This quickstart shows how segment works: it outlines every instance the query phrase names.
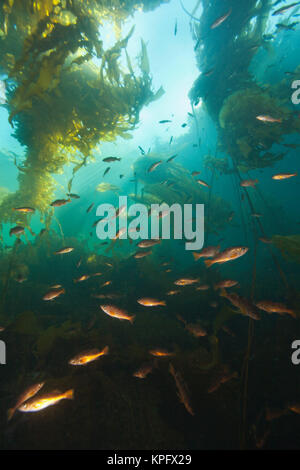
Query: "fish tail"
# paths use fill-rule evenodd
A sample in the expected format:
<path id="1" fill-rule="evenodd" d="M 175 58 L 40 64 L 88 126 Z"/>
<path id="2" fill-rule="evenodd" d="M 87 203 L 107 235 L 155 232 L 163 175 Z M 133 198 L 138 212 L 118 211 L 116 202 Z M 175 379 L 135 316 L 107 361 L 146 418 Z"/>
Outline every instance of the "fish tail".
<path id="1" fill-rule="evenodd" d="M 66 399 L 74 399 L 74 389 L 69 389 L 71 390 L 66 391 L 64 395 Z"/>
<path id="2" fill-rule="evenodd" d="M 104 355 L 107 355 L 109 352 L 109 347 L 107 346 L 105 346 L 102 352 L 103 352 Z"/>
<path id="3" fill-rule="evenodd" d="M 207 268 L 208 268 L 213 264 L 213 260 L 205 260 L 204 262 Z"/>
<path id="4" fill-rule="evenodd" d="M 166 301 L 161 301 L 160 305 L 165 306 L 166 306 Z"/>
<path id="5" fill-rule="evenodd" d="M 200 253 L 194 252 L 192 252 L 192 254 L 194 258 L 195 262 L 196 261 L 201 257 Z"/>
<path id="6" fill-rule="evenodd" d="M 130 317 L 129 320 L 131 323 L 132 325 L 135 318 L 135 315 L 134 315 Z"/>
<path id="7" fill-rule="evenodd" d="M 15 412 L 15 409 L 13 408 L 9 408 L 11 409 L 8 409 L 7 414 L 7 418 L 9 422 L 13 416 Z"/>

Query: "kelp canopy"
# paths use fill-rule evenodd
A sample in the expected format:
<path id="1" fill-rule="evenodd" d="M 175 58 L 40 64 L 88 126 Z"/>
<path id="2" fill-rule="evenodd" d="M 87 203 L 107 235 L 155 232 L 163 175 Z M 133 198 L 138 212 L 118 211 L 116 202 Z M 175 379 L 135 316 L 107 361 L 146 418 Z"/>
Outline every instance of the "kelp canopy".
<path id="1" fill-rule="evenodd" d="M 202 0 L 203 11 L 200 19 L 194 22 L 194 38 L 196 42 L 195 47 L 198 65 L 202 72 L 196 81 L 190 93 L 191 101 L 196 103 L 202 98 L 208 111 L 218 128 L 220 147 L 231 156 L 241 171 L 272 165 L 274 161 L 279 160 L 283 155 L 273 155 L 270 150 L 274 142 L 279 143 L 284 134 L 299 131 L 300 125 L 299 119 L 294 116 L 287 85 L 286 80 L 272 86 L 259 85 L 249 71 L 249 67 L 254 56 L 260 47 L 272 47 L 270 42 L 266 42 L 264 35 L 269 15 L 273 2 L 269 0 L 244 0 L 241 7 L 231 0 L 222 2 L 216 1 Z M 260 122 L 256 119 L 256 115 L 268 115 L 281 119 L 281 122 L 269 123 Z M 229 14 L 225 21 L 217 27 L 212 28 L 213 23 L 225 14 Z"/>
<path id="2" fill-rule="evenodd" d="M 5 0 L 0 5 L 0 72 L 7 75 L 8 100 L 6 105 L 10 114 L 9 120 L 15 129 L 15 136 L 26 149 L 26 157 L 19 171 L 19 190 L 6 198 L 0 206 L 0 221 L 13 221 L 15 216 L 11 208 L 27 205 L 47 214 L 55 187 L 54 174 L 62 173 L 65 164 L 74 164 L 73 175 L 91 156 L 91 152 L 100 141 L 113 141 L 117 136 L 128 137 L 128 131 L 133 129 L 138 121 L 140 108 L 162 94 L 161 88 L 156 95 L 152 92 L 146 48 L 143 40 L 139 62 L 140 74 L 136 74 L 126 51 L 126 47 L 133 30 L 126 37 L 121 39 L 121 23 L 138 9 L 149 10 L 159 5 L 162 1 L 158 0 Z M 109 50 L 104 50 L 101 34 L 101 28 L 107 20 L 115 27 L 117 42 Z M 124 52 L 127 62 L 127 71 L 120 64 L 120 57 Z M 72 181 L 66 189 L 71 190 Z"/>

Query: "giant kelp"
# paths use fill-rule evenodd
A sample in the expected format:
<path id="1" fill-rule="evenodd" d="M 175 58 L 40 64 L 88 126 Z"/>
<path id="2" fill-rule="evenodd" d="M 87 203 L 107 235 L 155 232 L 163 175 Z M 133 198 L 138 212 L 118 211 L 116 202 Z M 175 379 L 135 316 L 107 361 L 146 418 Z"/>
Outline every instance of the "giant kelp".
<path id="1" fill-rule="evenodd" d="M 194 25 L 194 36 L 196 43 L 195 47 L 197 60 L 201 73 L 190 92 L 190 98 L 195 104 L 202 98 L 209 113 L 214 120 L 217 127 L 222 150 L 231 156 L 241 171 L 272 165 L 276 161 L 282 158 L 284 154 L 274 155 L 271 151 L 272 143 L 279 143 L 283 135 L 299 130 L 299 120 L 294 116 L 290 101 L 290 97 L 286 92 L 287 87 L 286 79 L 272 86 L 257 84 L 250 71 L 250 65 L 254 56 L 260 47 L 270 47 L 265 38 L 264 34 L 272 2 L 268 0 L 246 0 L 243 4 L 243 8 L 238 8 L 230 0 L 221 6 L 216 2 L 202 0 L 203 11 L 201 18 Z M 260 122 L 255 118 L 259 115 L 269 115 L 282 120 L 273 124 Z M 212 28 L 213 22 L 226 12 L 230 12 L 228 18 L 218 28 Z"/>
<path id="2" fill-rule="evenodd" d="M 157 0 L 145 2 L 122 1 L 72 0 L 20 1 L 6 0 L 0 8 L 1 39 L 0 44 L 0 71 L 8 75 L 7 79 L 9 120 L 15 128 L 15 136 L 26 149 L 26 155 L 19 174 L 19 190 L 4 200 L 0 208 L 0 218 L 5 221 L 14 219 L 13 207 L 26 204 L 47 213 L 55 187 L 53 174 L 62 173 L 66 164 L 73 164 L 73 176 L 91 157 L 92 151 L 100 141 L 113 141 L 117 136 L 128 137 L 128 131 L 133 130 L 138 120 L 141 107 L 161 95 L 162 89 L 155 95 L 152 90 L 146 48 L 143 42 L 139 62 L 140 74 L 136 73 L 126 52 L 127 69 L 120 67 L 120 58 L 124 52 L 133 30 L 121 39 L 120 24 L 138 8 L 150 9 L 160 4 Z M 117 33 L 116 44 L 104 51 L 100 27 L 107 21 L 111 22 Z M 65 190 L 71 191 L 73 177 Z"/>
<path id="3" fill-rule="evenodd" d="M 295 262 L 300 263 L 300 235 L 296 234 L 297 235 L 274 235 L 272 238 L 272 242 L 280 251 L 283 257 L 290 261 L 294 261 Z"/>
<path id="4" fill-rule="evenodd" d="M 300 128 L 299 120 L 295 120 L 292 110 L 286 106 L 286 100 L 280 100 L 270 91 L 263 90 L 256 86 L 253 86 L 248 88 L 237 91 L 231 95 L 225 100 L 219 115 L 220 133 L 220 139 L 223 147 L 236 162 L 241 169 L 249 169 L 269 166 L 284 156 L 284 154 L 273 154 L 270 150 L 274 143 L 279 143 L 283 136 Z M 281 120 L 283 122 L 269 123 L 265 123 L 257 120 L 257 115 L 268 115 Z"/>
<path id="5" fill-rule="evenodd" d="M 262 38 L 270 9 L 272 5 L 271 0 L 247 0 L 243 1 L 243 8 L 238 7 L 233 1 L 220 2 L 216 1 L 202 0 L 203 11 L 200 20 L 193 25 L 197 63 L 202 72 L 196 81 L 190 93 L 191 100 L 195 102 L 201 98 L 205 101 L 209 114 L 216 120 L 224 100 L 231 93 L 247 86 L 251 81 L 251 76 L 248 69 L 251 61 L 258 48 L 262 43 Z M 211 26 L 216 19 L 230 11 L 230 15 L 220 27 L 211 30 Z"/>

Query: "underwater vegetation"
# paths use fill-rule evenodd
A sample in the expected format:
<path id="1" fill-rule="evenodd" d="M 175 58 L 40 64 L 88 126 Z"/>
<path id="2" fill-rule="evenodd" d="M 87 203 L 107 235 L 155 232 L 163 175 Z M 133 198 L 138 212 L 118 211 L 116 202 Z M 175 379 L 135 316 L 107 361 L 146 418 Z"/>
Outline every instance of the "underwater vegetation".
<path id="1" fill-rule="evenodd" d="M 299 119 L 295 117 L 293 111 L 286 106 L 286 100 L 280 100 L 270 91 L 266 91 L 254 86 L 252 88 L 248 88 L 237 91 L 231 95 L 225 100 L 219 115 L 219 121 L 221 129 L 220 134 L 221 147 L 234 159 L 238 167 L 243 171 L 270 166 L 275 162 L 283 158 L 284 154 L 274 154 L 269 151 L 274 143 L 279 143 L 283 136 L 290 133 L 297 132 L 300 128 L 300 123 Z M 264 114 L 271 116 L 276 117 L 283 121 L 272 124 L 258 123 L 257 116 Z"/>
<path id="2" fill-rule="evenodd" d="M 0 336 L 7 346 L 7 364 L 1 369 L 0 404 L 0 449 L 227 449 L 299 447 L 299 375 L 291 360 L 291 343 L 300 336 L 299 283 L 300 243 L 297 192 L 298 177 L 297 142 L 285 142 L 285 136 L 297 138 L 300 128 L 299 114 L 290 104 L 290 77 L 300 72 L 300 65 L 271 85 L 250 72 L 253 58 L 258 50 L 275 55 L 275 40 L 265 35 L 274 4 L 271 0 L 220 1 L 195 0 L 194 10 L 188 13 L 183 1 L 176 3 L 189 18 L 196 59 L 200 74 L 189 94 L 190 104 L 178 84 L 175 102 L 153 116 L 148 109 L 139 127 L 141 110 L 165 93 L 151 73 L 147 35 L 138 44 L 138 57 L 128 56 L 134 30 L 126 30 L 127 22 L 136 12 L 147 12 L 169 2 L 164 0 L 2 0 L 0 8 L 0 88 L 7 90 L 3 99 L 15 137 L 24 148 L 25 157 L 1 150 L 2 161 L 17 167 L 19 188 L 13 194 L 9 189 L 15 181 L 4 181 L 0 190 Z M 143 204 L 145 219 L 152 222 L 151 204 L 204 205 L 205 245 L 193 252 L 185 248 L 187 234 L 175 240 L 172 226 L 169 239 L 132 238 L 125 230 L 133 219 L 126 204 L 99 220 L 98 204 L 115 204 L 122 192 L 132 201 Z M 174 43 L 167 55 L 176 54 L 183 27 L 182 18 L 170 18 L 167 10 L 163 37 L 154 32 L 159 49 Z M 117 223 L 114 237 L 100 237 L 95 227 L 103 221 Z M 162 212 L 156 215 L 160 227 L 167 218 Z M 284 145 L 286 150 L 275 153 L 273 145 Z M 299 5 L 285 6 L 297 14 Z M 291 48 L 282 41 L 277 50 Z M 174 72 L 172 84 L 181 83 Z M 84 168 L 99 159 L 99 166 Z M 188 220 L 195 229 L 196 216 Z M 255 175 L 242 175 L 256 169 Z M 184 70 L 184 80 L 191 75 Z M 197 13 L 202 5 L 201 19 Z"/>
<path id="3" fill-rule="evenodd" d="M 196 105 L 202 99 L 208 112 L 218 127 L 219 148 L 230 156 L 241 171 L 245 172 L 252 169 L 266 167 L 283 158 L 284 154 L 275 155 L 270 151 L 273 144 L 280 142 L 284 135 L 298 131 L 300 124 L 298 117 L 294 111 L 290 101 L 290 95 L 286 93 L 287 78 L 273 86 L 269 84 L 263 85 L 257 83 L 249 70 L 250 63 L 260 47 L 266 48 L 270 47 L 263 35 L 267 22 L 269 12 L 272 6 L 272 2 L 268 0 L 257 2 L 253 0 L 246 0 L 243 4 L 243 8 L 238 8 L 233 5 L 229 8 L 231 12 L 223 27 L 212 29 L 213 20 L 217 15 L 216 5 L 207 1 L 202 2 L 203 12 L 199 21 L 194 21 L 193 25 L 194 31 L 195 48 L 199 67 L 204 70 L 196 81 L 190 93 L 190 97 Z M 281 122 L 269 123 L 264 123 L 257 120 L 258 115 L 267 115 L 277 118 Z M 296 73 L 297 69 L 290 73 Z"/>
<path id="4" fill-rule="evenodd" d="M 132 63 L 126 51 L 126 47 L 133 30 L 121 40 L 121 23 L 139 7 L 149 10 L 161 4 L 157 0 L 145 2 L 122 1 L 108 2 L 94 0 L 84 1 L 79 0 L 70 2 L 54 0 L 21 2 L 23 1 L 3 1 L 0 10 L 1 37 L 0 48 L 0 72 L 7 75 L 8 98 L 6 106 L 10 114 L 9 120 L 15 129 L 15 136 L 26 149 L 26 156 L 19 168 L 19 190 L 2 201 L 0 209 L 0 221 L 16 221 L 16 216 L 11 209 L 24 205 L 32 207 L 44 214 L 49 212 L 49 207 L 56 185 L 52 175 L 62 173 L 65 165 L 73 165 L 73 176 L 92 156 L 92 151 L 99 142 L 114 140 L 118 136 L 129 137 L 128 132 L 133 129 L 138 121 L 140 108 L 162 95 L 162 88 L 155 94 L 151 87 L 151 80 L 146 48 L 143 42 L 137 68 Z M 99 28 L 107 20 L 114 25 L 118 39 L 109 50 L 104 50 Z M 127 70 L 120 69 L 119 60 L 122 53 L 126 54 Z M 67 186 L 70 193 L 73 177 Z"/>
<path id="5" fill-rule="evenodd" d="M 300 263 L 300 235 L 287 235 L 286 236 L 280 235 L 272 235 L 272 242 L 276 247 L 281 252 L 282 256 L 291 261 L 298 263 Z"/>

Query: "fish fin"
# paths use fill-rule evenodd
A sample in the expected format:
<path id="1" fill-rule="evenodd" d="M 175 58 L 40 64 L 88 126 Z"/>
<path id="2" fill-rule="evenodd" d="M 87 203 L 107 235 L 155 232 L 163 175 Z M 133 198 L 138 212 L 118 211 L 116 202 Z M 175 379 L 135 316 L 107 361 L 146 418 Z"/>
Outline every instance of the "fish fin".
<path id="1" fill-rule="evenodd" d="M 74 399 L 74 391 L 75 390 L 71 389 L 67 391 L 66 391 L 64 395 L 65 395 L 65 398 L 70 399 Z"/>
<path id="2" fill-rule="evenodd" d="M 192 254 L 194 258 L 195 262 L 196 261 L 200 258 L 200 253 L 194 252 L 192 252 Z"/>
<path id="3" fill-rule="evenodd" d="M 8 409 L 7 414 L 7 418 L 9 422 L 13 416 L 15 412 L 15 409 L 13 408 L 9 408 L 11 409 Z"/>
<path id="4" fill-rule="evenodd" d="M 132 325 L 135 318 L 135 315 L 134 315 L 132 316 L 131 316 L 129 320 L 131 323 Z"/>
<path id="5" fill-rule="evenodd" d="M 211 260 L 204 260 L 204 262 L 207 268 L 209 268 L 213 263 L 213 261 Z"/>
<path id="6" fill-rule="evenodd" d="M 103 350 L 103 354 L 105 355 L 109 354 L 109 346 L 105 346 L 105 348 Z"/>

